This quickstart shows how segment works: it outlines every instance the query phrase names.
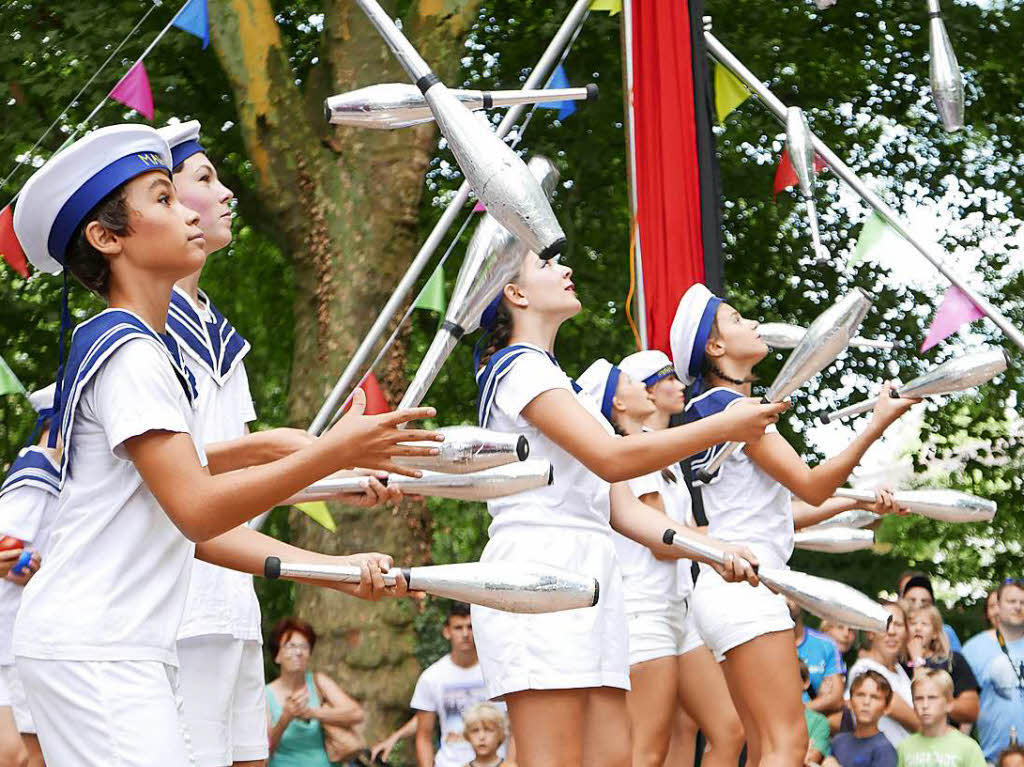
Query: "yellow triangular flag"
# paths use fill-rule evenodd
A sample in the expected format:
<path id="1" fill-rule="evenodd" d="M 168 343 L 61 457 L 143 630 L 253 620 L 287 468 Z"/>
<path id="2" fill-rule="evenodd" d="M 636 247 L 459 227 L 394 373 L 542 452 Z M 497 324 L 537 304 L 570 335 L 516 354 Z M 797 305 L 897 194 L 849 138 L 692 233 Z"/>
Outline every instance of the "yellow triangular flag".
<path id="1" fill-rule="evenodd" d="M 719 62 L 715 64 L 715 100 L 716 112 L 719 124 L 723 124 L 726 117 L 749 97 L 751 93 L 747 87 L 727 68 Z"/>
<path id="2" fill-rule="evenodd" d="M 295 508 L 303 512 L 313 520 L 331 532 L 336 532 L 337 528 L 329 509 L 324 501 L 313 501 L 297 504 L 293 504 Z"/>
<path id="3" fill-rule="evenodd" d="M 592 1 L 589 7 L 591 11 L 605 11 L 612 15 L 616 15 L 622 11 L 622 0 L 592 0 Z"/>

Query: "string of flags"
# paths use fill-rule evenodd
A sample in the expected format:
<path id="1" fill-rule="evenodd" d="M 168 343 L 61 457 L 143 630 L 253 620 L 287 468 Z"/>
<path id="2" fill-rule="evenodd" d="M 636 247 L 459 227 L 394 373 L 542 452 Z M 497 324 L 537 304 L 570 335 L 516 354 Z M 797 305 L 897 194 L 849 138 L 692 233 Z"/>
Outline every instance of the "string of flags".
<path id="1" fill-rule="evenodd" d="M 0 357 L 0 395 L 19 394 L 25 395 L 26 391 L 23 385 L 11 369 L 1 355 Z"/>

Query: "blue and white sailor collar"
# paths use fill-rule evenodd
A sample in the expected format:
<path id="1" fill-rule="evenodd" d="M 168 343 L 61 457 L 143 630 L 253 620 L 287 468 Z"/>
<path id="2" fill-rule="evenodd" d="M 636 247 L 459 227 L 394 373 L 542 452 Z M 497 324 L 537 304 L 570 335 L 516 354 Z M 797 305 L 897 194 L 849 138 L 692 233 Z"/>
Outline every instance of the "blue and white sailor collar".
<path id="1" fill-rule="evenodd" d="M 203 313 L 184 291 L 175 286 L 172 292 L 167 323 L 168 332 L 176 339 L 186 354 L 205 370 L 216 382 L 218 386 L 222 387 L 251 348 L 249 342 L 242 337 L 201 290 L 200 296 L 208 311 Z"/>
<path id="2" fill-rule="evenodd" d="M 511 370 L 514 362 L 522 355 L 528 353 L 537 353 L 546 355 L 557 368 L 562 369 L 553 353 L 531 344 L 522 343 L 505 347 L 495 352 L 484 366 L 477 371 L 476 380 L 478 387 L 478 423 L 483 429 L 487 427 L 498 384 Z M 574 392 L 578 394 L 583 390 L 578 383 L 570 377 L 570 383 Z"/>
<path id="3" fill-rule="evenodd" d="M 9 492 L 22 487 L 31 487 L 55 496 L 59 496 L 60 482 L 60 469 L 55 463 L 46 449 L 34 445 L 22 449 L 12 464 L 0 488 L 0 497 Z"/>

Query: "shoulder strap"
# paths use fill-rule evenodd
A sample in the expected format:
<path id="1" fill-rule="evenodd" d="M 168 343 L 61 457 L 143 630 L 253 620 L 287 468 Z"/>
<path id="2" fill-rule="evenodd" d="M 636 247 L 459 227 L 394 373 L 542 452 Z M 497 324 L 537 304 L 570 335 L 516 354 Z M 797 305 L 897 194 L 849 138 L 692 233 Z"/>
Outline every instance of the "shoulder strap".
<path id="1" fill-rule="evenodd" d="M 0 498 L 6 493 L 22 487 L 32 487 L 55 496 L 59 496 L 60 480 L 60 470 L 46 453 L 37 447 L 33 446 L 21 451 L 11 466 L 0 488 Z"/>

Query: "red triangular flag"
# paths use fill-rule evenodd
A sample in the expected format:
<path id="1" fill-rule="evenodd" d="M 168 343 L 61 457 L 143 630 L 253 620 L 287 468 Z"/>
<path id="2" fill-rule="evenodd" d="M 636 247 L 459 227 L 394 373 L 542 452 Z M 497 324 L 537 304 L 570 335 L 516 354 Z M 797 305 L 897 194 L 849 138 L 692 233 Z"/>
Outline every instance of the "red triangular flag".
<path id="1" fill-rule="evenodd" d="M 792 167 L 788 154 L 788 150 L 784 148 L 781 155 L 780 162 L 774 180 L 774 185 L 773 200 L 777 198 L 778 193 L 786 189 L 796 186 L 798 182 L 795 172 Z M 819 155 L 815 153 L 814 166 L 815 173 L 823 171 L 828 166 L 824 159 Z"/>
<path id="2" fill-rule="evenodd" d="M 366 396 L 366 406 L 364 414 L 368 415 L 372 415 L 390 412 L 391 408 L 372 369 L 360 384 L 364 391 Z"/>
<path id="3" fill-rule="evenodd" d="M 929 328 L 926 338 L 921 347 L 922 352 L 926 351 L 954 333 L 963 325 L 985 316 L 977 306 L 961 289 L 954 285 L 950 285 L 946 292 Z"/>
<path id="4" fill-rule="evenodd" d="M 147 74 L 143 62 L 139 59 L 121 79 L 109 94 L 109 97 L 137 111 L 151 121 L 154 113 L 153 100 Z"/>
<path id="5" fill-rule="evenodd" d="M 0 254 L 8 265 L 23 277 L 28 277 L 27 259 L 13 228 L 13 211 L 9 204 L 0 213 Z"/>

